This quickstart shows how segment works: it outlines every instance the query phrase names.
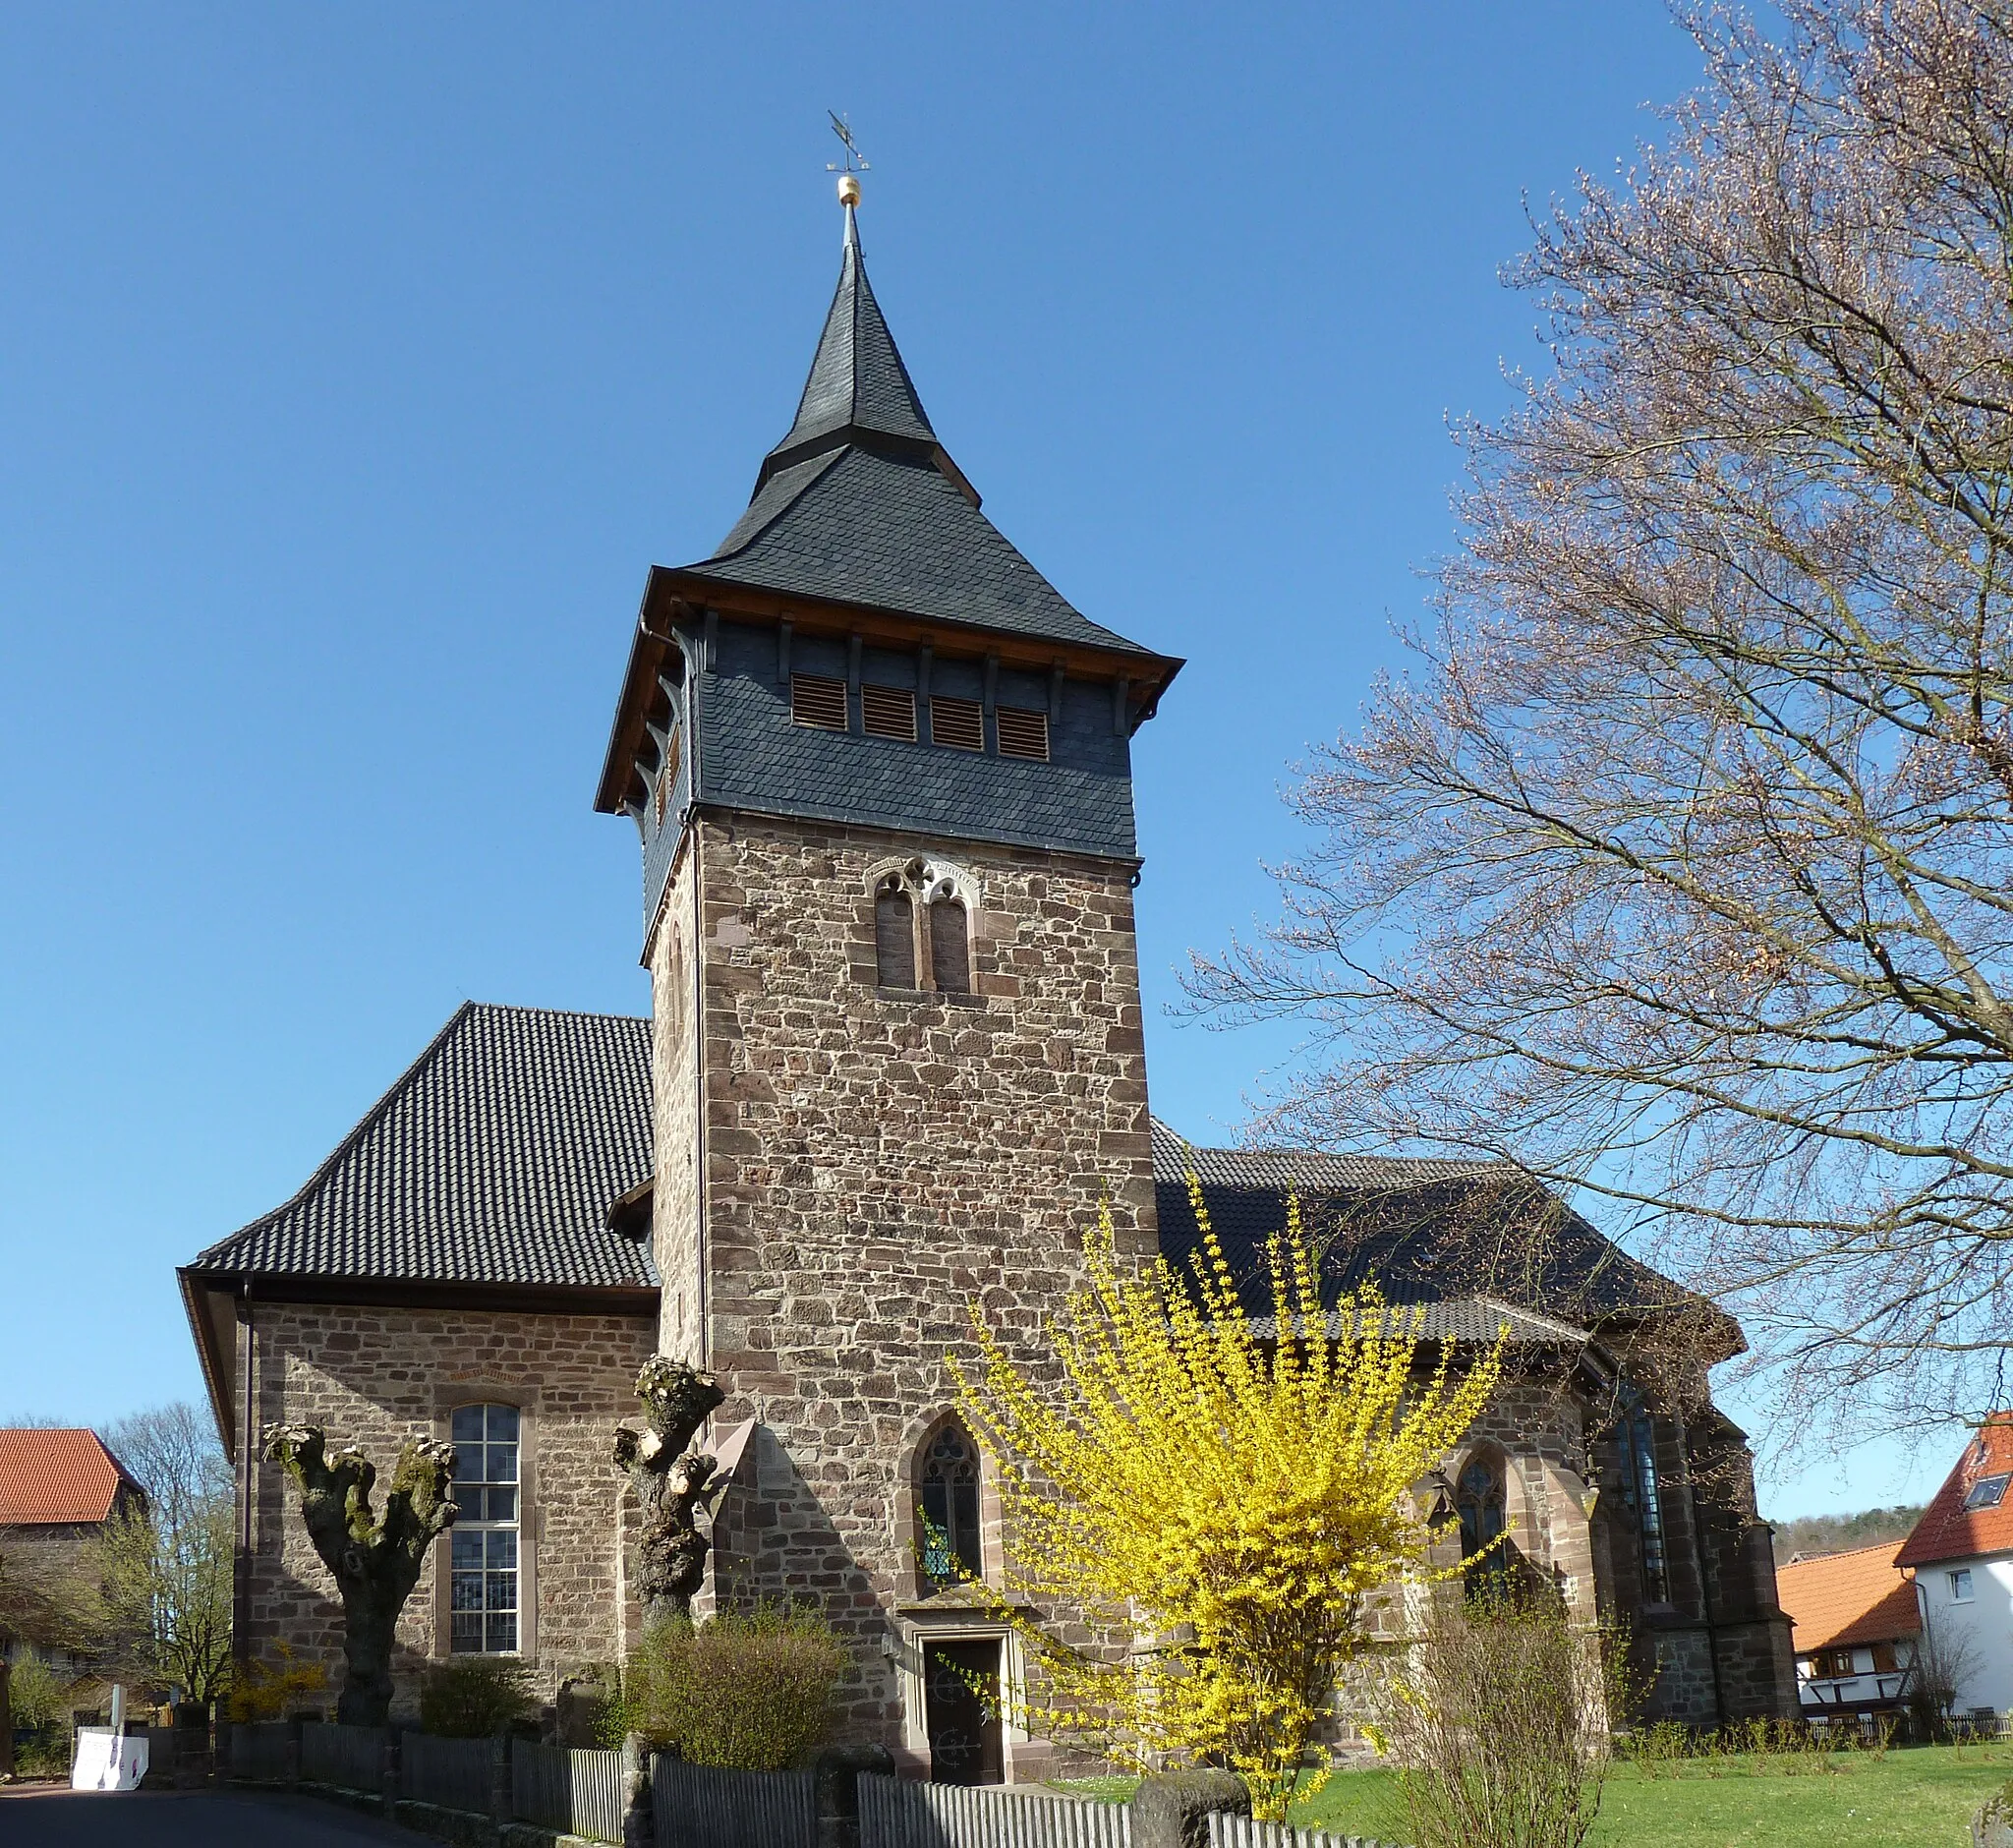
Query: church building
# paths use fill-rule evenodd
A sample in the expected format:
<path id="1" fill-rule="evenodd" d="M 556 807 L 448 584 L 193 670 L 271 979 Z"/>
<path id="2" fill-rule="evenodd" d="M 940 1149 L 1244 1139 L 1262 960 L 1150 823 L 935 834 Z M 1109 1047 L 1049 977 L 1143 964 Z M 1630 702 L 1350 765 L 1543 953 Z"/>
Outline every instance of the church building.
<path id="1" fill-rule="evenodd" d="M 1374 1275 L 1393 1299 L 1424 1304 L 1429 1344 L 1486 1342 L 1510 1325 L 1516 1377 L 1440 1479 L 1420 1486 L 1451 1559 L 1502 1533 L 1582 1620 L 1625 1616 L 1659 1668 L 1652 1710 L 1698 1723 L 1796 1710 L 1792 1659 L 1743 1437 L 1711 1405 L 1704 1368 L 1740 1349 L 1739 1331 L 1532 1188 L 1460 1164 L 1192 1149 L 1150 1116 L 1133 921 L 1138 872 L 1129 747 L 1183 664 L 1079 613 L 994 525 L 931 424 L 868 281 L 850 202 L 838 281 L 791 427 L 759 467 L 749 507 L 709 558 L 648 573 L 595 804 L 640 833 L 648 1019 L 465 1005 L 291 1200 L 206 1250 L 178 1274 L 217 1420 L 238 1464 L 237 1648 L 263 1658 L 281 1642 L 339 1675 L 339 1613 L 277 1469 L 258 1461 L 266 1424 L 316 1422 L 386 1466 L 409 1435 L 454 1442 L 460 1511 L 400 1622 L 401 1702 L 428 1661 L 463 1651 L 520 1655 L 547 1691 L 617 1661 L 637 1636 L 634 1504 L 608 1450 L 643 1360 L 659 1352 L 713 1370 L 728 1397 L 705 1439 L 725 1468 L 708 1599 L 815 1601 L 849 1644 L 842 1736 L 886 1743 L 911 1774 L 966 1782 L 1040 1778 L 1054 1750 L 990 1716 L 971 1682 L 1014 1673 L 1014 1642 L 959 1581 L 1000 1581 L 1006 1536 L 983 1456 L 955 1415 L 949 1357 L 973 1358 L 967 1306 L 976 1300 L 1024 1362 L 1043 1365 L 1044 1325 L 1081 1275 L 1081 1237 L 1108 1194 L 1124 1253 L 1183 1255 L 1197 1236 L 1183 1176 L 1195 1172 L 1234 1260 L 1249 1263 L 1297 1191 L 1327 1242 L 1334 1290 Z"/>

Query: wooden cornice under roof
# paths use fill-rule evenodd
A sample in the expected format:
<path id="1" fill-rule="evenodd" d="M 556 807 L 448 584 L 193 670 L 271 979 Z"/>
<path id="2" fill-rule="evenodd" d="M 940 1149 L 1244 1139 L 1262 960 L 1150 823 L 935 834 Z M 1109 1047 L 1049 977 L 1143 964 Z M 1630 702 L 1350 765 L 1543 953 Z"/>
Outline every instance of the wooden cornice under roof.
<path id="1" fill-rule="evenodd" d="M 650 572 L 595 804 L 597 812 L 619 813 L 634 781 L 648 716 L 659 696 L 658 681 L 668 652 L 678 646 L 673 629 L 710 609 L 725 619 L 762 626 L 788 621 L 798 634 L 841 638 L 857 635 L 868 645 L 902 650 L 930 645 L 940 657 L 981 660 L 992 656 L 1004 666 L 1048 673 L 1060 664 L 1065 674 L 1099 683 L 1127 679 L 1128 729 L 1152 716 L 1160 698 L 1184 664 L 1182 660 L 1125 648 L 1108 649 L 794 593 L 779 593 L 712 577 L 696 569 L 654 566 Z"/>

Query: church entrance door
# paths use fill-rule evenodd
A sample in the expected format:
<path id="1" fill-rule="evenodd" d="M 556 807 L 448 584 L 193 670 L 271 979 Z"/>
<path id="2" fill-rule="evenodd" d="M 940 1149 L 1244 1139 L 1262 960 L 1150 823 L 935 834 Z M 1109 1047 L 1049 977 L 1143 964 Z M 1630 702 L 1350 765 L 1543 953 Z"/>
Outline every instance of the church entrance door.
<path id="1" fill-rule="evenodd" d="M 969 1785 L 998 1784 L 1005 1781 L 1001 1717 L 979 1691 L 980 1686 L 998 1693 L 1002 1646 L 998 1640 L 932 1642 L 926 1647 L 925 1697 L 933 1782 Z"/>

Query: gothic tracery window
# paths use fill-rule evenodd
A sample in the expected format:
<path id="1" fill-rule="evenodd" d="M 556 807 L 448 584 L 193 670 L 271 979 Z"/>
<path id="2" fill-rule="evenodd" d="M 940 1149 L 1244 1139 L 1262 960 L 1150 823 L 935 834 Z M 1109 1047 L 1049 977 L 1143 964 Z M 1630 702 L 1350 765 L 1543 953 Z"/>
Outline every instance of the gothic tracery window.
<path id="1" fill-rule="evenodd" d="M 930 1441 L 922 1457 L 918 1486 L 922 1574 L 933 1589 L 979 1578 L 982 1572 L 980 1530 L 980 1475 L 977 1446 L 964 1426 L 955 1420 L 946 1423 Z"/>
<path id="2" fill-rule="evenodd" d="M 1504 1569 L 1503 1548 L 1499 1541 L 1506 1529 L 1506 1482 L 1500 1463 L 1478 1457 L 1465 1465 L 1457 1484 L 1456 1502 L 1460 1525 L 1463 1561 L 1472 1561 L 1467 1575 L 1469 1592 L 1481 1592 L 1499 1583 Z"/>
<path id="3" fill-rule="evenodd" d="M 916 978 L 913 900 L 899 874 L 890 874 L 883 879 L 875 897 L 875 917 L 877 983 L 881 987 L 912 990 L 918 986 Z"/>
<path id="4" fill-rule="evenodd" d="M 940 993 L 969 993 L 971 988 L 967 916 L 964 904 L 956 896 L 941 895 L 933 898 L 929 906 L 929 929 L 933 985 Z"/>
<path id="5" fill-rule="evenodd" d="M 897 866 L 876 870 L 873 887 L 876 984 L 884 989 L 968 995 L 975 991 L 972 951 L 975 888 L 967 873 L 947 862 L 918 858 Z"/>

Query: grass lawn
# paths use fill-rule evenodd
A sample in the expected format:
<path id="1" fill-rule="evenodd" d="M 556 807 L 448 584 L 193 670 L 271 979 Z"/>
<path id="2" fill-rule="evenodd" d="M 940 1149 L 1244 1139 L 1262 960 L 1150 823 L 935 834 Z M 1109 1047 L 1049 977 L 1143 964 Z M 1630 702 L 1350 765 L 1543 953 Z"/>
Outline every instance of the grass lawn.
<path id="1" fill-rule="evenodd" d="M 1967 1848 L 1972 1813 L 2013 1773 L 2013 1748 L 1975 1746 L 1894 1749 L 1884 1756 L 1847 1755 L 1834 1760 L 1836 1770 L 1787 1772 L 1780 1760 L 1744 1758 L 1688 1761 L 1675 1773 L 1651 1778 L 1626 1762 L 1611 1775 L 1590 1843 L 1593 1848 Z M 1336 1774 L 1317 1798 L 1295 1808 L 1294 1822 L 1405 1842 L 1409 1835 L 1394 1774 L 1373 1770 Z"/>

